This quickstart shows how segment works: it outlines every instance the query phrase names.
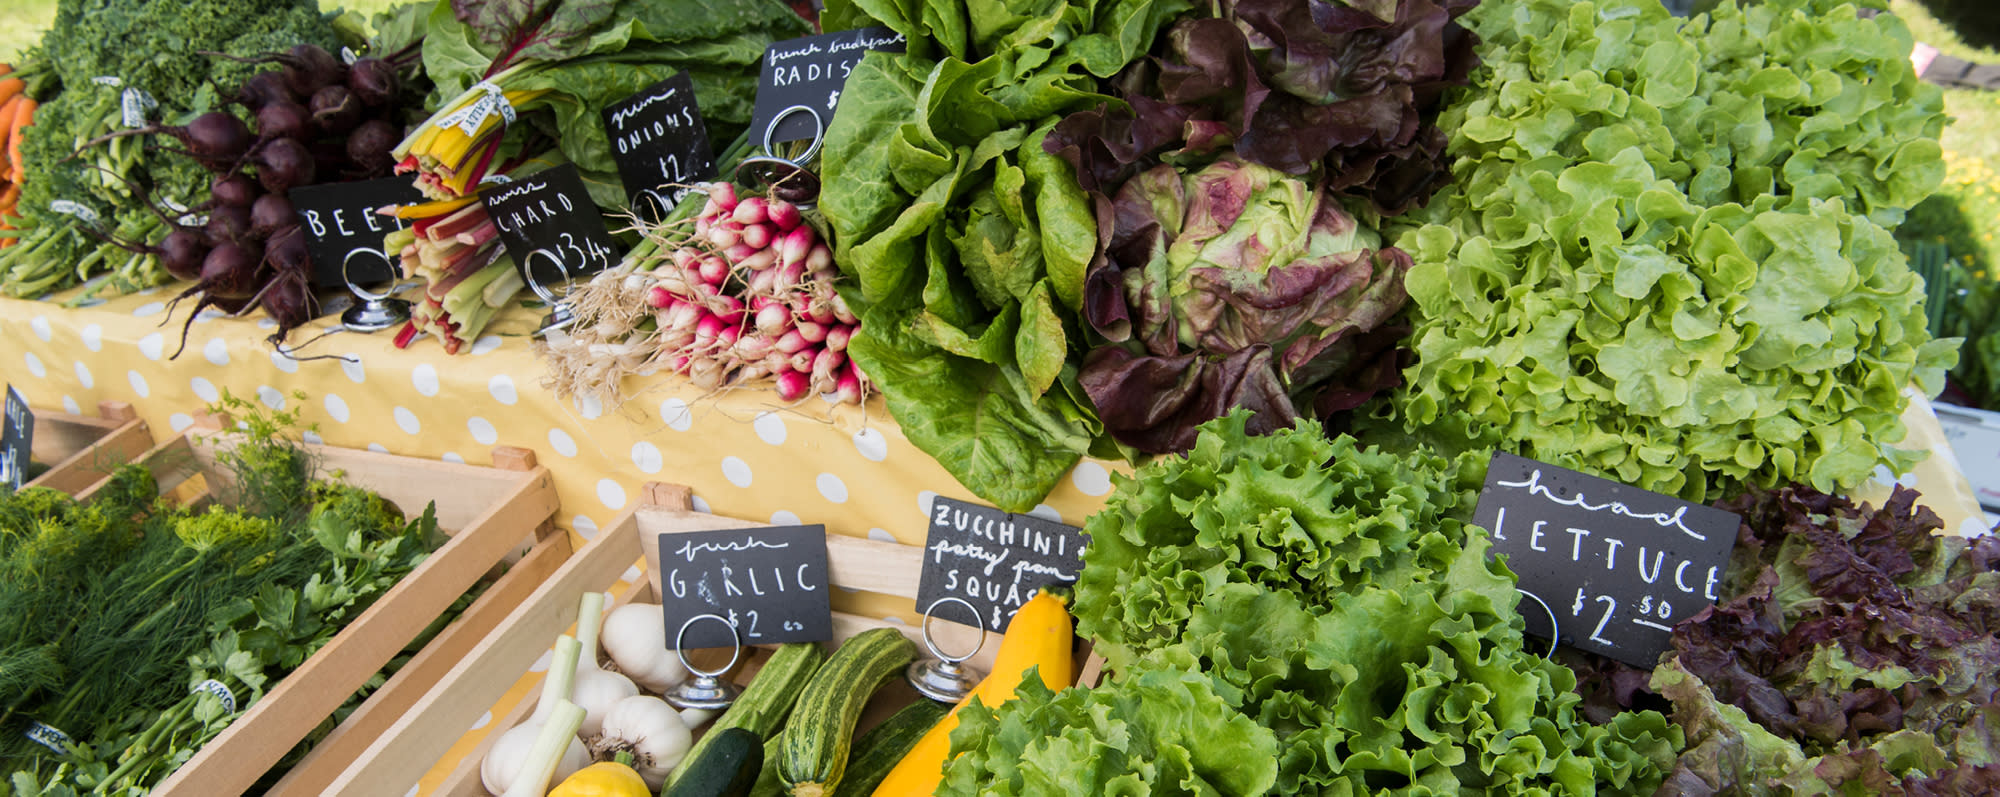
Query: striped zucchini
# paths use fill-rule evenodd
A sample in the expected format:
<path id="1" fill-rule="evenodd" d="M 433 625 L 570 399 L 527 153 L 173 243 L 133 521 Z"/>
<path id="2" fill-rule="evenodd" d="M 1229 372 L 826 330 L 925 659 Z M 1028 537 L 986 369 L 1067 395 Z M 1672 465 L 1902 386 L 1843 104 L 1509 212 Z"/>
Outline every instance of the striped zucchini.
<path id="1" fill-rule="evenodd" d="M 826 654 L 817 643 L 784 644 L 777 649 L 745 690 L 689 750 L 684 761 L 701 760 L 707 747 L 727 728 L 741 728 L 763 739 L 778 733 L 803 690 L 826 661 Z M 688 768 L 680 767 L 670 774 L 666 785 L 671 786 Z"/>
<path id="2" fill-rule="evenodd" d="M 836 797 L 868 797 L 921 738 L 946 717 L 950 710 L 946 705 L 927 699 L 920 698 L 858 738 L 841 780 L 834 793 Z"/>
<path id="3" fill-rule="evenodd" d="M 838 786 L 846 766 L 853 733 L 863 707 L 879 688 L 902 672 L 911 663 L 916 647 L 896 629 L 878 628 L 856 635 L 839 648 L 805 688 L 781 736 L 778 772 L 789 793 L 798 797 L 826 797 Z"/>

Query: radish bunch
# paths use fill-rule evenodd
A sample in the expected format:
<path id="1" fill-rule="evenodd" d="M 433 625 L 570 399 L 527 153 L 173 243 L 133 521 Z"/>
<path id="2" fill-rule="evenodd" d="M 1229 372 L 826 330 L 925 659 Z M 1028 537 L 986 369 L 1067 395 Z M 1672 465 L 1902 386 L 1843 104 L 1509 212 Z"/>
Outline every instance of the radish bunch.
<path id="1" fill-rule="evenodd" d="M 707 186 L 708 200 L 693 220 L 691 236 L 684 221 L 648 232 L 648 241 L 619 268 L 601 275 L 571 297 L 581 320 L 565 339 L 551 341 L 541 349 L 551 365 L 547 385 L 562 395 L 588 395 L 616 405 L 622 375 L 662 369 L 685 375 L 700 388 L 721 391 L 770 377 L 783 401 L 799 401 L 814 393 L 832 394 L 839 402 L 861 404 L 866 394 L 866 379 L 848 358 L 845 350 L 859 323 L 835 290 L 838 274 L 829 248 L 796 206 L 757 195 L 739 200 L 732 185 L 719 183 Z"/>

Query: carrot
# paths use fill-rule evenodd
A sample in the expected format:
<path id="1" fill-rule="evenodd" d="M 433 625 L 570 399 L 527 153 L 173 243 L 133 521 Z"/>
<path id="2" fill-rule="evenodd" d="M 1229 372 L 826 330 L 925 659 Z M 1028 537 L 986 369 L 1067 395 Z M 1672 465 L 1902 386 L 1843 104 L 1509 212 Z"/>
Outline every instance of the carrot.
<path id="1" fill-rule="evenodd" d="M 10 127 L 5 128 L 5 134 L 8 159 L 11 164 L 11 171 L 7 179 L 18 186 L 25 178 L 25 169 L 20 152 L 21 143 L 23 136 L 23 128 L 32 124 L 32 117 L 39 104 L 32 98 L 24 96 L 18 100 L 22 106 L 13 119 Z"/>
<path id="2" fill-rule="evenodd" d="M 0 76 L 4 76 L 13 72 L 13 65 L 5 63 L 0 63 Z"/>
<path id="3" fill-rule="evenodd" d="M 10 136 L 14 127 L 13 120 L 18 117 L 23 104 L 21 96 L 0 105 L 0 131 L 6 131 Z M 10 165 L 4 172 L 11 173 L 12 155 L 8 154 L 6 163 Z"/>
<path id="4" fill-rule="evenodd" d="M 26 85 L 20 78 L 11 78 L 0 79 L 0 103 L 3 103 L 22 93 Z"/>

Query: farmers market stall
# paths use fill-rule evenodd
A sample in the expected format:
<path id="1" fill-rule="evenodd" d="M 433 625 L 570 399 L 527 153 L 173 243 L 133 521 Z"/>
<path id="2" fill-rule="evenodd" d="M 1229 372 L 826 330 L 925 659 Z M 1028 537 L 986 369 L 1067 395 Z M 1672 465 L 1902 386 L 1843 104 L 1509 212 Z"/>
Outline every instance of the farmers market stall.
<path id="1" fill-rule="evenodd" d="M 1762 0 L 1677 18 L 1654 0 L 918 0 L 414 1 L 372 15 L 321 13 L 312 0 L 60 0 L 52 29 L 0 81 L 0 370 L 8 381 L 0 468 L 0 797 L 232 793 L 534 797 L 1168 793 L 1821 793 L 1840 787 L 1925 795 L 2000 792 L 2000 544 L 1930 400 L 1968 374 L 1939 308 L 1958 299 L 1936 253 L 1896 234 L 1942 177 L 1940 93 L 1917 78 L 1905 23 L 1846 0 Z"/>

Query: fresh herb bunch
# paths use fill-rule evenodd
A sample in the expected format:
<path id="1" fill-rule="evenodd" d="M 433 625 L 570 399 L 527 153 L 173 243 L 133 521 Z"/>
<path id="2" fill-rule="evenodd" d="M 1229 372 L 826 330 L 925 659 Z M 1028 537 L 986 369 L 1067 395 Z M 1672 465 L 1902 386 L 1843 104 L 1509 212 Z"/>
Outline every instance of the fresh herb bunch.
<path id="1" fill-rule="evenodd" d="M 1114 675 L 1105 696 L 1063 695 L 1007 703 L 991 721 L 968 708 L 946 779 L 953 786 L 1016 793 L 1101 792 L 1132 783 L 1135 792 L 1176 793 L 1184 767 L 1223 793 L 1552 793 L 1651 794 L 1672 765 L 1682 737 L 1657 712 L 1625 712 L 1598 726 L 1577 716 L 1572 673 L 1524 647 L 1514 575 L 1490 557 L 1486 534 L 1468 521 L 1485 471 L 1481 456 L 1450 459 L 1428 452 L 1398 455 L 1359 446 L 1348 436 L 1327 440 L 1316 422 L 1258 437 L 1247 433 L 1248 413 L 1239 411 L 1207 424 L 1188 455 L 1156 461 L 1121 482 L 1105 508 L 1086 523 L 1090 539 L 1074 601 L 1079 633 L 1093 639 Z M 1199 693 L 1159 682 L 1161 672 L 1199 673 L 1227 706 L 1261 727 L 1254 731 L 1220 720 Z M 1228 745 L 1242 774 L 1213 771 L 1211 759 L 1183 749 L 1181 713 L 1201 737 L 1194 746 Z M 1077 729 L 1055 723 L 1088 707 L 1090 719 Z M 1146 764 L 1156 756 L 1174 767 L 1156 774 Z M 1250 777 L 1262 768 L 1276 779 Z"/>
<path id="2" fill-rule="evenodd" d="M 229 508 L 187 509 L 159 500 L 145 471 L 132 467 L 86 514 L 111 505 L 140 515 L 105 534 L 91 557 L 78 557 L 75 596 L 16 590 L 14 579 L 0 585 L 0 608 L 69 599 L 64 637 L 1 639 L 0 662 L 44 653 L 43 662 L 11 697 L 0 740 L 0 772 L 14 772 L 9 789 L 42 794 L 143 794 L 193 755 L 210 739 L 422 562 L 441 537 L 432 507 L 410 520 L 384 498 L 356 487 L 321 479 L 309 457 L 289 439 L 299 421 L 297 412 L 271 411 L 227 393 L 214 411 L 232 410 L 244 418 L 241 436 L 216 454 L 230 476 L 214 486 Z M 30 490 L 0 508 L 0 522 L 45 517 L 62 502 Z M 62 756 L 27 741 L 19 730 L 31 720 L 61 729 L 76 742 Z M 26 561 L 35 538 L 0 548 L 0 568 Z M 227 710 L 219 695 L 189 689 L 211 679 L 231 692 L 236 710 Z M 112 556 L 103 549 L 114 541 L 125 546 Z"/>

